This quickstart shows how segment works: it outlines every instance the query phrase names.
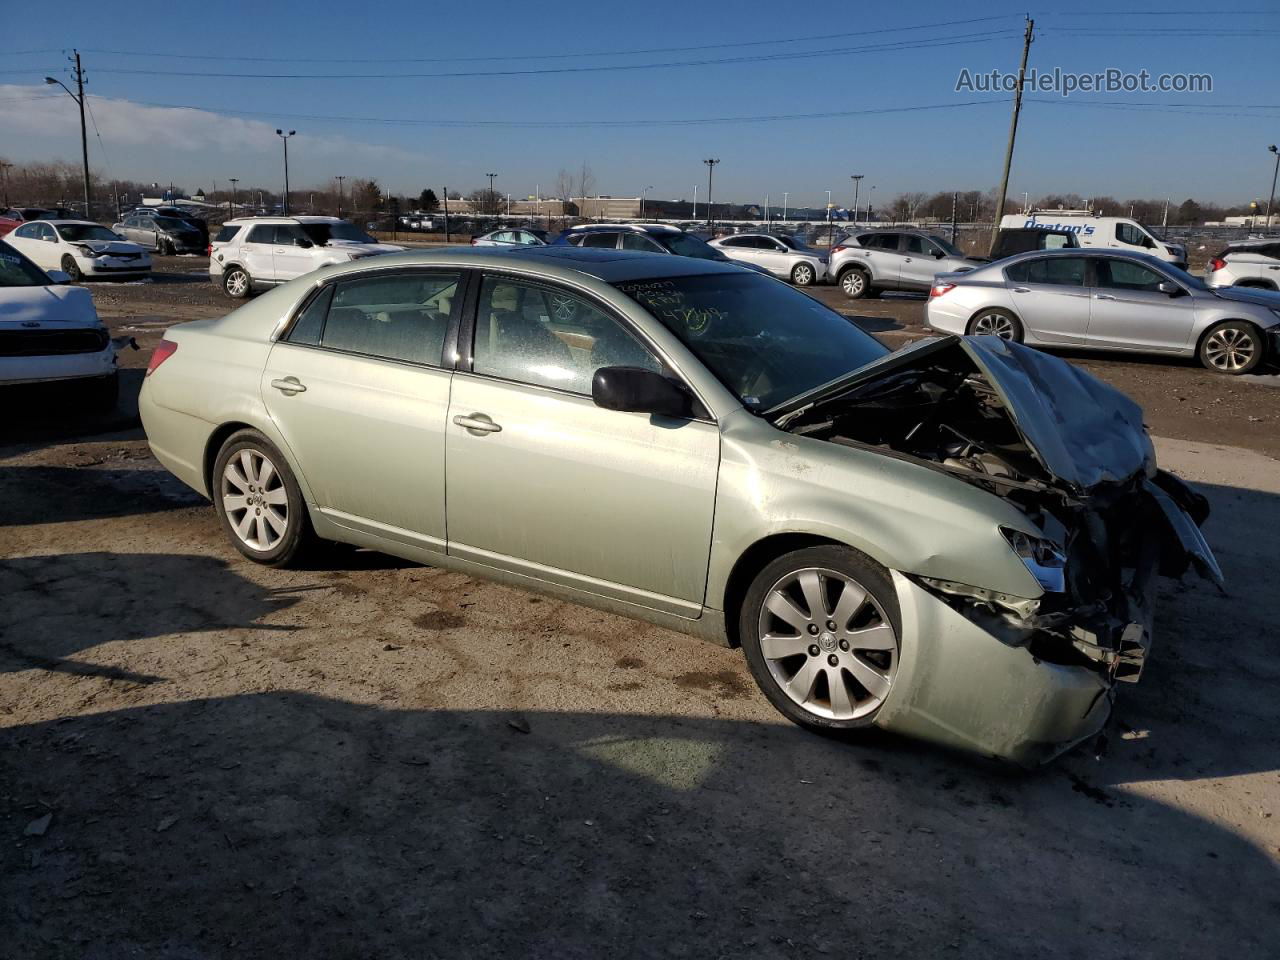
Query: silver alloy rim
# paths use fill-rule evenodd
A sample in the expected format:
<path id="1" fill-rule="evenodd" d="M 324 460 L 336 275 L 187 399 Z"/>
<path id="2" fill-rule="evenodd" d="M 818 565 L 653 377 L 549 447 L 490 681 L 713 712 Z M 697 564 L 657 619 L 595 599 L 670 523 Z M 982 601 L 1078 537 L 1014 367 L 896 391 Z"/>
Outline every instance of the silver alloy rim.
<path id="1" fill-rule="evenodd" d="M 1010 318 L 1001 314 L 985 314 L 976 319 L 973 325 L 974 335 L 993 335 L 1008 340 L 1012 340 L 1014 335 L 1014 324 Z"/>
<path id="2" fill-rule="evenodd" d="M 804 265 L 796 267 L 795 274 L 795 281 L 797 285 L 809 285 L 812 280 L 812 268 Z"/>
<path id="3" fill-rule="evenodd" d="M 1256 349 L 1252 337 L 1246 332 L 1237 328 L 1225 328 L 1213 332 L 1206 341 L 1205 346 L 1206 357 L 1214 368 L 1229 371 L 1235 371 L 1245 368 L 1252 361 Z"/>
<path id="4" fill-rule="evenodd" d="M 859 271 L 855 270 L 845 275 L 843 282 L 844 289 L 847 293 L 856 294 L 862 291 L 865 282 L 863 277 Z"/>
<path id="5" fill-rule="evenodd" d="M 229 524 L 240 541 L 254 550 L 264 552 L 274 549 L 282 540 L 288 529 L 288 498 L 282 479 L 272 462 L 258 450 L 246 448 L 230 459 L 223 469 L 220 494 Z"/>
<path id="6" fill-rule="evenodd" d="M 758 624 L 761 650 L 771 675 L 781 690 L 803 710 L 827 719 L 853 721 L 877 710 L 890 691 L 897 664 L 897 634 L 880 605 L 860 583 L 846 575 L 824 568 L 807 568 L 786 574 L 770 588 L 760 611 Z"/>
<path id="7" fill-rule="evenodd" d="M 244 292 L 247 284 L 247 275 L 242 271 L 236 270 L 228 277 L 227 286 L 229 292 L 233 295 L 238 296 Z"/>

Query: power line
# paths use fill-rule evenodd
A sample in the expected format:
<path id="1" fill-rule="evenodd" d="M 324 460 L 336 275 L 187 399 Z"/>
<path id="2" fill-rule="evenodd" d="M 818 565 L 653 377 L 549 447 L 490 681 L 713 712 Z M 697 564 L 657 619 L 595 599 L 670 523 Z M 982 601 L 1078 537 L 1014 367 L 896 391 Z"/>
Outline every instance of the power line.
<path id="1" fill-rule="evenodd" d="M 854 47 L 832 48 L 801 52 L 662 62 L 535 68 L 484 71 L 459 71 L 416 73 L 331 74 L 327 73 L 264 73 L 209 71 L 176 71 L 116 68 L 99 68 L 95 71 L 101 74 L 219 78 L 364 80 L 495 77 L 610 72 L 792 60 L 857 53 L 892 52 L 983 43 L 1016 35 L 1017 31 L 1005 31 L 959 35 L 972 39 L 942 38 L 920 41 L 900 41 Z"/>
<path id="2" fill-rule="evenodd" d="M 617 56 L 664 53 L 683 53 L 703 50 L 726 49 L 817 41 L 937 28 L 1011 19 L 1014 15 L 992 15 L 988 16 L 905 26 L 806 36 L 686 46 L 645 48 L 621 50 L 585 51 L 542 54 L 521 53 L 458 57 L 402 58 L 385 57 L 351 58 L 318 57 L 300 58 L 217 55 L 90 49 L 85 51 L 98 54 L 198 60 L 277 63 L 433 63 L 563 59 L 584 57 Z"/>

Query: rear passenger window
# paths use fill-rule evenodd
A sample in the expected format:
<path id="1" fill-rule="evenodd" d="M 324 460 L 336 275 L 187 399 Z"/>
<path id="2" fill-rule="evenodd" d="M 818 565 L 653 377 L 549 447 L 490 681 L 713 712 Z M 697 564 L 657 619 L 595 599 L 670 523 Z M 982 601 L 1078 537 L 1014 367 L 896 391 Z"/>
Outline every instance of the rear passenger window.
<path id="1" fill-rule="evenodd" d="M 667 252 L 656 243 L 647 237 L 641 234 L 622 234 L 622 245 L 623 249 L 647 252 L 664 253 Z"/>
<path id="2" fill-rule="evenodd" d="M 271 244 L 275 242 L 275 227 L 271 225 L 260 225 L 253 226 L 246 237 L 244 242 Z"/>
<path id="3" fill-rule="evenodd" d="M 290 330 L 286 339 L 291 343 L 315 346 L 319 344 L 324 321 L 333 295 L 334 286 L 330 285 L 324 288 L 311 302 L 297 319 Z"/>
<path id="4" fill-rule="evenodd" d="M 228 242 L 233 239 L 240 230 L 240 226 L 223 226 L 214 238 L 214 242 L 219 243 L 223 243 Z M 133 225 L 131 220 L 125 225 Z"/>
<path id="5" fill-rule="evenodd" d="M 445 336 L 459 283 L 459 273 L 406 273 L 352 280 L 336 284 L 320 341 L 321 347 L 387 359 L 440 366 Z"/>
<path id="6" fill-rule="evenodd" d="M 614 249 L 617 245 L 617 238 L 619 236 L 615 233 L 593 233 L 588 235 L 583 239 L 582 247 L 603 248 Z"/>
<path id="7" fill-rule="evenodd" d="M 1008 279 L 1015 282 L 1082 287 L 1084 283 L 1085 271 L 1085 259 L 1078 257 L 1055 257 L 1031 260 L 1008 267 L 1005 272 Z"/>

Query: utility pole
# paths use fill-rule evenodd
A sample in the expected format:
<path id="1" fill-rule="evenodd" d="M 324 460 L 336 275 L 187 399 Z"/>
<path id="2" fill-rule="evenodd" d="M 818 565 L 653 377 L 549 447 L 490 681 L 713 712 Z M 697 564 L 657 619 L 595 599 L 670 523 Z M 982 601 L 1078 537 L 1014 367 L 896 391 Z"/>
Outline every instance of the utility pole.
<path id="1" fill-rule="evenodd" d="M 852 222 L 856 227 L 857 218 L 859 207 L 859 200 L 860 182 L 864 175 L 850 175 L 855 184 L 855 198 Z"/>
<path id="2" fill-rule="evenodd" d="M 788 204 L 789 192 L 784 191 L 783 194 L 784 199 L 783 222 L 786 223 L 788 216 Z"/>
<path id="3" fill-rule="evenodd" d="M 288 162 L 288 139 L 296 134 L 296 130 L 291 130 L 286 134 L 280 129 L 276 129 L 276 134 L 281 137 L 284 147 L 284 183 L 283 214 L 287 216 L 289 213 L 289 185 Z"/>
<path id="4" fill-rule="evenodd" d="M 497 175 L 496 173 L 486 173 L 485 175 L 489 180 L 489 189 L 487 199 L 485 206 L 491 208 L 482 212 L 494 212 L 493 208 L 497 206 L 494 188 L 494 181 Z"/>
<path id="5" fill-rule="evenodd" d="M 692 208 L 691 219 L 696 220 L 697 218 L 697 196 L 698 186 L 696 183 L 693 188 L 693 204 Z"/>
<path id="6" fill-rule="evenodd" d="M 1270 229 L 1272 222 L 1272 211 L 1276 189 L 1277 177 L 1280 173 L 1280 151 L 1274 143 L 1268 148 L 1271 153 L 1276 154 L 1276 162 L 1271 190 L 1267 208 L 1267 228 Z"/>
<path id="7" fill-rule="evenodd" d="M 6 208 L 9 206 L 8 183 L 8 169 L 14 165 L 10 162 L 4 161 L 0 161 L 0 198 Z"/>
<path id="8" fill-rule="evenodd" d="M 340 220 L 342 217 L 343 191 L 343 183 L 346 178 L 346 175 L 338 175 L 334 178 L 338 181 L 338 195 L 337 216 Z"/>
<path id="9" fill-rule="evenodd" d="M 448 203 L 448 190 L 447 186 L 443 188 L 442 197 L 444 216 L 444 223 L 446 244 L 450 242 L 449 216 Z"/>
<path id="10" fill-rule="evenodd" d="M 1167 228 L 1168 224 L 1168 214 L 1170 201 L 1167 197 L 1164 205 L 1162 221 L 1162 230 Z"/>
<path id="11" fill-rule="evenodd" d="M 958 193 L 953 192 L 952 202 L 951 223 L 951 241 L 954 246 L 958 235 L 957 213 L 958 201 Z"/>
<path id="12" fill-rule="evenodd" d="M 717 158 L 708 158 L 703 161 L 708 167 L 707 219 L 708 232 L 713 232 L 712 179 L 714 166 L 721 161 Z"/>
<path id="13" fill-rule="evenodd" d="M 229 217 L 235 218 L 234 209 L 236 198 L 236 186 L 239 181 L 239 178 L 228 178 L 231 185 L 231 198 L 229 202 Z"/>
<path id="14" fill-rule="evenodd" d="M 1004 214 L 1005 196 L 1007 190 L 1022 100 L 1023 89 L 1030 46 L 1033 39 L 1034 20 L 1028 18 L 1026 23 L 1023 47 L 1004 163 L 1001 181 L 993 220 L 992 237 L 993 245 L 997 237 L 1001 220 Z"/>
<path id="15" fill-rule="evenodd" d="M 90 180 L 87 149 L 87 134 L 85 116 L 84 87 L 85 78 L 78 50 L 73 50 L 73 56 L 68 58 L 74 65 L 74 77 L 78 91 L 74 93 L 59 80 L 52 77 L 45 77 L 46 84 L 56 84 L 62 87 L 77 103 L 79 111 L 82 147 L 82 167 L 85 220 L 91 219 L 90 196 Z"/>

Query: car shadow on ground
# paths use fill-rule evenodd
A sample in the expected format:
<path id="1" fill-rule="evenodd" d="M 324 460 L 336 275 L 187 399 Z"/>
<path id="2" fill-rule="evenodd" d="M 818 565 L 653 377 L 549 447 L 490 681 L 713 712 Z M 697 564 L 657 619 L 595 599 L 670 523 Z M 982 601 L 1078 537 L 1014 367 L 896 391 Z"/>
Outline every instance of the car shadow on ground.
<path id="1" fill-rule="evenodd" d="M 845 316 L 865 332 L 872 334 L 905 329 L 904 324 L 891 317 L 855 314 L 845 314 Z"/>
<path id="2" fill-rule="evenodd" d="M 0 399 L 10 410 L 23 410 L 22 417 L 8 416 L 0 423 L 0 444 L 50 441 L 108 433 L 139 427 L 138 398 L 145 373 L 144 369 L 124 368 L 119 371 L 119 399 L 111 410 L 97 411 L 87 405 L 84 392 L 71 383 L 56 383 L 0 387 Z"/>
<path id="3" fill-rule="evenodd" d="M 1273 948 L 1280 918 L 1277 867 L 1262 851 L 1225 827 L 1135 795 L 1100 801 L 1057 777 L 1007 778 L 922 752 L 854 749 L 785 726 L 661 716 L 395 709 L 286 691 L 153 705 L 0 729 L 1 816 L 11 841 L 0 849 L 6 940 L 20 956 L 455 957 L 855 957 L 1193 956 L 1212 954 L 1260 958 Z"/>
<path id="4" fill-rule="evenodd" d="M 81 462 L 71 466 L 35 466 L 0 464 L 0 525 L 10 527 L 156 513 L 189 508 L 209 502 L 161 468 L 139 468 L 128 465 L 135 459 L 149 459 L 144 451 L 134 454 L 123 448 L 115 453 L 87 454 Z"/>

